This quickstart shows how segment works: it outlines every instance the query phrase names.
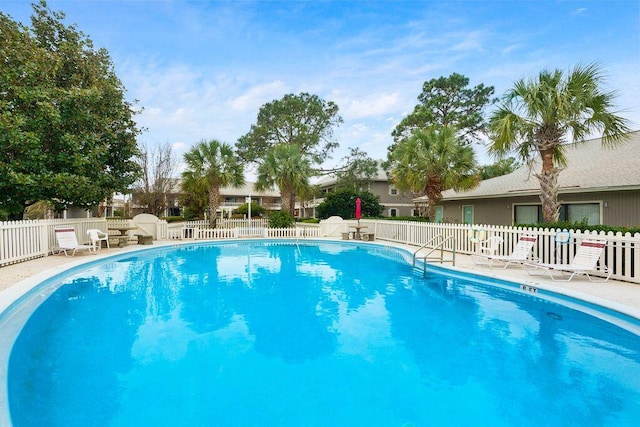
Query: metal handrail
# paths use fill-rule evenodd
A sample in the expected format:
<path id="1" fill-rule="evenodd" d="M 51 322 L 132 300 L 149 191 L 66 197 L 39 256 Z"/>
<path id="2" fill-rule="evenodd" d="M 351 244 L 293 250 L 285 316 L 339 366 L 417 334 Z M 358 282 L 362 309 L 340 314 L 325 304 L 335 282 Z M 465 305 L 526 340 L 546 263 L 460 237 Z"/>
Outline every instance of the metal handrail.
<path id="1" fill-rule="evenodd" d="M 423 265 L 423 275 L 427 276 L 426 275 L 426 266 L 428 260 L 438 260 L 442 263 L 447 262 L 452 262 L 452 265 L 455 266 L 455 258 L 456 252 L 457 240 L 454 236 L 450 236 L 445 239 L 443 233 L 434 237 L 428 241 L 419 248 L 413 253 L 413 267 L 415 267 L 416 259 L 420 259 L 424 260 Z M 444 245 L 449 241 L 453 241 L 452 256 L 452 260 L 444 260 Z M 423 256 L 418 257 L 417 254 L 423 249 L 438 239 L 442 240 L 437 244 L 427 253 Z M 430 255 L 438 249 L 440 250 L 440 257 L 430 257 Z"/>

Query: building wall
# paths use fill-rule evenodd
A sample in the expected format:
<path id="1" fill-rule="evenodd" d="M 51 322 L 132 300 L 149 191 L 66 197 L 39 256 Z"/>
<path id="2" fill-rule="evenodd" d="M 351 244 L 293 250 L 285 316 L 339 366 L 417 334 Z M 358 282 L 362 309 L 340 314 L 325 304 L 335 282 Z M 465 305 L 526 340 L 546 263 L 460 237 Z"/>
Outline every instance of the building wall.
<path id="1" fill-rule="evenodd" d="M 392 209 L 395 209 L 395 216 L 413 216 L 414 207 L 415 205 L 411 197 L 396 190 L 396 194 L 391 194 L 390 185 L 387 181 L 374 181 L 368 184 L 367 190 L 380 198 L 380 203 L 384 208 L 382 215 L 387 217 L 392 216 Z M 327 193 L 335 190 L 335 182 L 320 187 L 322 192 Z M 312 208 L 306 210 L 307 215 L 315 217 L 315 210 Z"/>
<path id="2" fill-rule="evenodd" d="M 473 206 L 473 222 L 477 224 L 512 225 L 512 200 L 502 199 L 482 199 L 478 200 L 449 201 L 440 203 L 443 208 L 443 222 L 448 223 L 463 223 L 463 206 Z M 527 202 L 535 203 L 535 198 L 526 198 Z M 520 198 L 523 202 L 525 202 L 525 198 Z"/>
<path id="3" fill-rule="evenodd" d="M 602 206 L 602 223 L 606 225 L 626 227 L 636 227 L 640 226 L 640 190 L 630 190 L 628 191 L 605 192 L 589 193 L 583 193 L 567 195 L 560 195 L 559 200 L 568 202 L 575 201 L 599 201 Z"/>
<path id="4" fill-rule="evenodd" d="M 382 181 L 375 181 L 369 185 L 369 191 L 380 197 L 380 204 L 384 206 L 383 216 L 391 216 L 391 209 L 396 209 L 396 216 L 413 216 L 414 204 L 411 197 L 396 191 L 396 194 L 391 194 L 390 188 L 396 188 L 391 186 L 388 182 Z"/>
<path id="5" fill-rule="evenodd" d="M 558 200 L 562 203 L 600 203 L 600 220 L 602 224 L 611 226 L 634 227 L 640 226 L 640 190 L 630 190 L 628 191 L 604 192 L 560 194 Z M 446 201 L 442 203 L 444 222 L 463 223 L 464 206 L 473 206 L 474 218 L 473 222 L 477 224 L 508 225 L 514 225 L 514 205 L 540 205 L 540 200 L 538 196 L 525 196 L 523 197 L 497 198 L 473 200 Z"/>

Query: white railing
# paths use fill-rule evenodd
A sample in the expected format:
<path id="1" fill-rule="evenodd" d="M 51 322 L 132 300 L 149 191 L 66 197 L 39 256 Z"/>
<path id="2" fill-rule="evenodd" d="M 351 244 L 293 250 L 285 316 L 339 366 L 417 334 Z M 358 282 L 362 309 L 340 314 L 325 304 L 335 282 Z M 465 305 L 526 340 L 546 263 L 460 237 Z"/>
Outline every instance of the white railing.
<path id="1" fill-rule="evenodd" d="M 542 262 L 564 263 L 572 259 L 581 240 L 588 238 L 606 239 L 608 243 L 601 262 L 613 270 L 612 279 L 640 283 L 640 234 L 570 230 L 572 239 L 567 243 L 557 243 L 554 238 L 558 230 L 501 226 L 475 226 L 481 227 L 484 239 L 499 235 L 503 240 L 498 253 L 510 254 L 522 234 L 536 234 L 538 240 L 533 252 L 534 256 Z M 79 242 L 87 242 L 87 229 L 95 228 L 104 231 L 117 226 L 127 227 L 133 225 L 130 220 L 106 220 L 102 218 L 48 220 L 0 222 L 0 267 L 6 265 L 48 255 L 55 249 L 55 228 L 61 226 L 73 226 Z M 158 224 L 158 240 L 195 240 L 224 239 L 244 237 L 293 238 L 308 238 L 323 237 L 321 227 L 316 224 L 297 224 L 295 228 L 272 229 L 268 227 L 264 220 L 252 220 L 249 228 L 247 220 L 226 220 L 238 222 L 236 227 L 210 229 L 207 221 L 194 221 L 169 224 L 161 220 Z M 438 224 L 407 221 L 362 220 L 361 225 L 366 226 L 366 233 L 374 233 L 376 240 L 390 241 L 419 247 L 439 234 L 445 238 L 456 237 L 456 253 L 473 254 L 478 248 L 470 238 L 471 226 L 459 224 Z M 346 232 L 355 221 L 345 221 L 342 226 Z M 444 250 L 453 250 L 448 240 Z"/>

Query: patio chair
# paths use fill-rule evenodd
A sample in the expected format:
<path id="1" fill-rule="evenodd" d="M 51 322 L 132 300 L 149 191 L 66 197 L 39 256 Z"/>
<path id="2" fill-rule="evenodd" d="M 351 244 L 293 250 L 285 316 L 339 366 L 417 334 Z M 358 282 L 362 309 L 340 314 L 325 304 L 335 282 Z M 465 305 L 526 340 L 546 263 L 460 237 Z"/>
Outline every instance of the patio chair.
<path id="1" fill-rule="evenodd" d="M 585 239 L 580 244 L 572 261 L 568 264 L 530 263 L 525 263 L 528 273 L 534 276 L 536 271 L 542 270 L 542 274 L 548 273 L 552 280 L 557 281 L 570 281 L 575 275 L 582 274 L 586 275 L 591 282 L 598 281 L 605 282 L 610 278 L 612 271 L 605 265 L 601 265 L 600 271 L 597 269 L 602 253 L 607 244 L 606 240 L 599 240 Z M 593 280 L 590 274 L 598 271 L 607 275 L 603 280 Z M 557 271 L 564 275 L 570 275 L 566 278 L 557 278 L 553 275 L 552 271 Z"/>
<path id="2" fill-rule="evenodd" d="M 96 253 L 94 250 L 94 246 L 92 245 L 79 244 L 76 235 L 75 229 L 72 227 L 63 227 L 54 229 L 59 251 L 64 252 L 65 256 L 69 256 L 67 251 L 73 251 L 71 256 L 75 255 L 76 251 L 83 250 L 87 250 Z"/>
<path id="3" fill-rule="evenodd" d="M 101 230 L 95 229 L 91 229 L 87 230 L 91 243 L 96 251 L 100 249 L 102 245 L 102 241 L 106 242 L 107 249 L 110 249 L 109 242 L 109 235 Z"/>
<path id="4" fill-rule="evenodd" d="M 478 245 L 477 254 L 487 256 L 494 256 L 503 242 L 503 238 L 499 236 L 492 236 L 485 240 L 481 241 Z"/>
<path id="5" fill-rule="evenodd" d="M 517 244 L 512 253 L 508 255 L 497 255 L 488 252 L 475 254 L 472 255 L 472 261 L 476 264 L 486 264 L 493 268 L 496 262 L 503 264 L 501 268 L 505 268 L 511 264 L 518 264 L 522 266 L 523 263 L 527 261 L 533 248 L 537 241 L 537 236 L 529 235 L 522 235 L 519 239 Z"/>

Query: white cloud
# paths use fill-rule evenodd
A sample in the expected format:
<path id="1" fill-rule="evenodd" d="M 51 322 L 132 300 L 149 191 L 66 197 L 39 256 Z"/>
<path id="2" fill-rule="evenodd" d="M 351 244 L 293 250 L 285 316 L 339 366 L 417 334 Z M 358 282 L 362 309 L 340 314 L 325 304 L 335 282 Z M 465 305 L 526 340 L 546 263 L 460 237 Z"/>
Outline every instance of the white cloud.
<path id="1" fill-rule="evenodd" d="M 396 112 L 399 107 L 399 96 L 395 93 L 374 93 L 365 97 L 352 99 L 350 101 L 346 101 L 346 106 L 342 108 L 345 118 L 356 119 L 370 117 L 377 117 Z"/>
<path id="2" fill-rule="evenodd" d="M 275 81 L 258 84 L 248 88 L 240 94 L 233 97 L 227 103 L 234 111 L 242 113 L 251 113 L 255 115 L 262 105 L 273 100 L 282 98 L 290 89 L 283 81 Z"/>

